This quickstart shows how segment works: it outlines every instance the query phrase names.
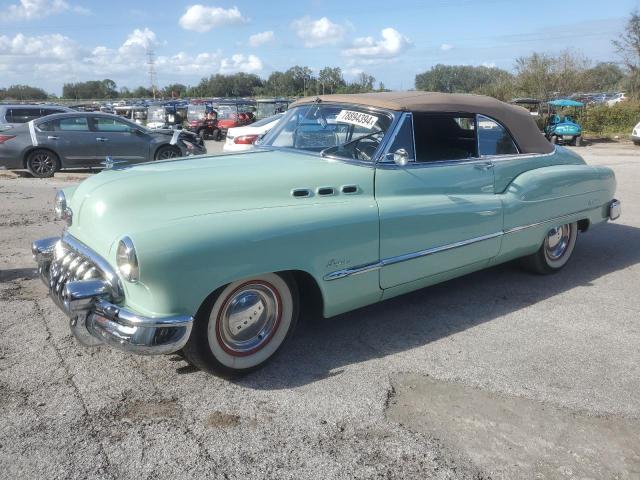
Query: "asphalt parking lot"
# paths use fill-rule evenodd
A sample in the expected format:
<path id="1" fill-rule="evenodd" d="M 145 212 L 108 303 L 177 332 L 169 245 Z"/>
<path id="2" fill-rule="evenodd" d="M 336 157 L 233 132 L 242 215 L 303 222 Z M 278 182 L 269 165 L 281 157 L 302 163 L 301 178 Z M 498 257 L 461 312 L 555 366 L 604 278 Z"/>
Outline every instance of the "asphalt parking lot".
<path id="1" fill-rule="evenodd" d="M 509 263 L 331 319 L 306 321 L 286 348 L 269 366 L 240 380 L 226 381 L 195 370 L 176 355 L 142 358 L 105 348 L 85 349 L 70 336 L 66 317 L 53 305 L 36 275 L 29 247 L 32 239 L 58 234 L 63 226 L 55 221 L 51 204 L 56 189 L 85 178 L 86 172 L 63 173 L 50 180 L 38 180 L 0 171 L 0 421 L 0 478 L 86 479 L 91 478 L 247 478 L 556 479 L 640 479 L 640 146 L 604 143 L 576 149 L 589 163 L 611 166 L 616 172 L 623 217 L 579 236 L 573 259 L 562 273 L 548 277 L 532 276 Z"/>

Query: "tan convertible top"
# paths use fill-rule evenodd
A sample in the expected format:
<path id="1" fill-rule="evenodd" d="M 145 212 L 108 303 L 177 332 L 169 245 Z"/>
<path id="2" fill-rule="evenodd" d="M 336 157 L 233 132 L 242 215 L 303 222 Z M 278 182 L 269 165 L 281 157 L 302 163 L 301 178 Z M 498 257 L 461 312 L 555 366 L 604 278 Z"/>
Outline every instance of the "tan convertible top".
<path id="1" fill-rule="evenodd" d="M 390 110 L 416 112 L 482 114 L 497 120 L 508 129 L 519 147 L 521 153 L 549 153 L 553 151 L 553 147 L 541 133 L 530 113 L 524 108 L 508 104 L 487 96 L 464 94 L 450 94 L 430 92 L 407 91 L 405 92 L 384 92 L 376 93 L 323 95 L 303 98 L 293 103 L 290 107 L 317 101 L 339 103 L 349 103 L 386 109 Z"/>

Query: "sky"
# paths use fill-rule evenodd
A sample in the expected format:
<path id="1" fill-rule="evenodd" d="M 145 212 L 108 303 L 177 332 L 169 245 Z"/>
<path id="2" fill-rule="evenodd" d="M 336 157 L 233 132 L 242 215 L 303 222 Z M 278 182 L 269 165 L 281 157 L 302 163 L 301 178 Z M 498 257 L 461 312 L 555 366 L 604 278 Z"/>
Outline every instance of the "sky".
<path id="1" fill-rule="evenodd" d="M 60 95 L 63 83 L 108 78 L 114 80 L 119 87 L 150 86 L 146 52 L 154 52 L 157 84 L 161 86 L 176 82 L 194 86 L 203 77 L 216 73 L 250 72 L 265 78 L 274 70 L 284 70 L 296 64 L 309 66 L 316 72 L 324 66 L 340 66 L 348 81 L 364 70 L 393 90 L 413 88 L 415 75 L 439 63 L 494 66 L 513 71 L 515 59 L 535 51 L 553 54 L 568 48 L 594 61 L 619 61 L 610 42 L 619 36 L 630 12 L 640 6 L 640 0 L 609 0 L 604 8 L 601 0 L 558 0 L 560 8 L 549 8 L 550 2 L 507 0 L 367 0 L 228 1 L 190 0 L 119 0 L 97 1 L 63 0 L 0 0 L 0 88 L 15 84 L 39 86 L 51 93 Z"/>

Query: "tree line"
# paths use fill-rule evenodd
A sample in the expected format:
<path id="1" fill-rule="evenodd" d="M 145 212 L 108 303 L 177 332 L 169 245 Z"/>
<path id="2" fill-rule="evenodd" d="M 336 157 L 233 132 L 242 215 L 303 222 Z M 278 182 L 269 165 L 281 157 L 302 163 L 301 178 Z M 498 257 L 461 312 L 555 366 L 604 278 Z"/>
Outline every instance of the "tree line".
<path id="1" fill-rule="evenodd" d="M 341 67 L 325 67 L 316 75 L 309 67 L 296 65 L 283 72 L 279 71 L 272 72 L 265 80 L 257 75 L 242 72 L 231 74 L 216 74 L 203 78 L 196 86 L 189 86 L 179 83 L 170 84 L 154 92 L 148 87 L 140 86 L 132 90 L 126 87 L 118 88 L 116 82 L 110 79 L 85 81 L 64 84 L 61 98 L 69 100 L 96 99 L 100 100 L 138 98 L 223 97 L 239 97 L 262 96 L 289 97 L 328 93 L 357 93 L 374 91 L 376 79 L 369 74 L 361 73 L 351 82 L 345 80 Z M 6 89 L 0 89 L 0 100 L 22 100 L 26 99 L 39 100 L 54 98 L 41 89 L 17 84 Z M 376 88 L 383 91 L 384 85 L 380 82 Z"/>

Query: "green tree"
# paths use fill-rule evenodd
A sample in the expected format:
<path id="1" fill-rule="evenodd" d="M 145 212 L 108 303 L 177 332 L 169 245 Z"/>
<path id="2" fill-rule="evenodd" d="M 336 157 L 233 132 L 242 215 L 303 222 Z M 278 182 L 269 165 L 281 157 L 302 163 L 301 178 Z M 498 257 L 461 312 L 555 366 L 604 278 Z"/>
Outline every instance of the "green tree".
<path id="1" fill-rule="evenodd" d="M 619 89 L 621 83 L 625 77 L 625 74 L 621 67 L 614 63 L 610 62 L 601 62 L 584 72 L 585 77 L 584 79 L 586 91 L 599 92 L 611 91 Z"/>
<path id="2" fill-rule="evenodd" d="M 585 74 L 589 66 L 589 61 L 582 56 L 569 51 L 565 51 L 555 57 L 547 54 L 535 53 L 527 57 L 521 57 L 516 60 L 517 86 L 519 93 L 544 100 L 559 95 L 565 95 L 586 90 Z"/>
<path id="3" fill-rule="evenodd" d="M 446 65 L 438 64 L 427 71 L 416 75 L 415 82 L 416 89 L 420 90 L 450 93 L 470 93 L 485 89 L 490 85 L 498 82 L 510 80 L 512 77 L 510 73 L 501 69 L 482 66 L 450 65 Z"/>
<path id="4" fill-rule="evenodd" d="M 613 41 L 614 46 L 629 71 L 629 78 L 626 80 L 631 94 L 636 97 L 640 95 L 640 15 L 637 9 L 631 13 L 623 32 L 618 40 Z"/>
<path id="5" fill-rule="evenodd" d="M 11 86 L 0 91 L 0 98 L 7 100 L 46 100 L 49 96 L 43 89 L 26 85 L 11 85 Z"/>
<path id="6" fill-rule="evenodd" d="M 319 93 L 325 94 L 333 94 L 339 89 L 345 86 L 346 84 L 340 67 L 325 67 L 320 70 L 318 77 L 319 89 L 320 89 Z"/>
<path id="7" fill-rule="evenodd" d="M 153 97 L 153 93 L 151 89 L 143 86 L 139 86 L 131 92 L 131 96 L 134 98 L 149 98 Z"/>
<path id="8" fill-rule="evenodd" d="M 81 99 L 110 99 L 119 97 L 116 83 L 110 79 L 105 79 L 101 81 L 93 80 L 84 82 L 66 83 L 63 86 L 63 98 L 80 100 Z"/>

